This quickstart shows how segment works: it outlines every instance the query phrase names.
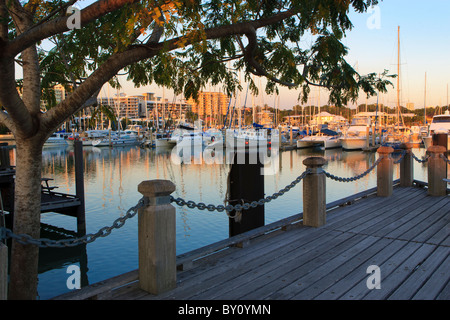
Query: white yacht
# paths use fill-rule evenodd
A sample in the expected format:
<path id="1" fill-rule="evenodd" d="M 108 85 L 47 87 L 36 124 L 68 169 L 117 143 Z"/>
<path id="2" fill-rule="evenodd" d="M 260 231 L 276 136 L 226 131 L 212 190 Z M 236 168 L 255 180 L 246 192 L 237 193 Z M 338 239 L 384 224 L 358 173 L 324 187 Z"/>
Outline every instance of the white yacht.
<path id="1" fill-rule="evenodd" d="M 137 145 L 139 142 L 138 137 L 133 135 L 123 134 L 122 134 L 114 136 L 108 137 L 92 140 L 92 146 L 96 147 L 100 147 L 111 146 L 111 147 L 118 146 L 122 146 Z"/>
<path id="2" fill-rule="evenodd" d="M 176 135 L 176 141 L 172 135 L 172 141 L 175 141 L 177 148 L 178 147 L 184 147 L 199 146 L 203 146 L 204 142 L 203 141 L 203 137 L 202 132 L 187 132 L 180 135 Z"/>
<path id="3" fill-rule="evenodd" d="M 59 133 L 54 133 L 48 138 L 44 144 L 44 147 L 57 146 L 62 146 L 67 145 L 67 135 L 63 133 L 61 133 L 57 132 Z"/>
<path id="4" fill-rule="evenodd" d="M 83 146 L 92 146 L 92 141 L 107 137 L 110 133 L 110 131 L 108 130 L 88 130 L 79 134 L 77 133 L 72 134 L 72 135 L 67 138 L 67 142 L 69 145 L 73 145 L 75 140 L 76 141 L 82 141 Z M 112 135 L 115 135 L 115 132 L 111 132 Z"/>
<path id="5" fill-rule="evenodd" d="M 322 150 L 330 149 L 335 148 L 340 148 L 342 145 L 339 133 L 331 130 L 326 129 L 326 130 L 320 132 L 314 135 L 304 137 L 298 140 L 297 141 L 297 148 L 301 148 L 318 147 Z"/>
<path id="6" fill-rule="evenodd" d="M 229 130 L 227 133 L 227 148 L 232 146 L 228 138 L 234 135 L 233 147 L 237 149 L 249 149 L 266 146 L 270 145 L 270 140 L 267 134 L 267 130 L 261 129 L 255 129 L 247 129 L 235 131 L 231 134 Z"/>
<path id="7" fill-rule="evenodd" d="M 429 134 L 425 137 L 423 137 L 423 140 L 425 148 L 428 149 L 428 147 L 432 145 L 432 138 L 433 134 L 442 133 L 446 133 L 448 137 L 447 146 L 450 147 L 450 114 L 448 110 L 443 114 L 439 115 L 435 115 L 433 118 L 429 128 Z"/>
<path id="8" fill-rule="evenodd" d="M 367 139 L 368 138 L 366 135 L 367 127 L 369 127 L 369 141 L 371 141 L 370 137 L 371 133 L 370 127 L 371 123 L 370 117 L 354 117 L 349 127 L 346 131 L 343 136 L 339 138 L 339 139 L 342 144 L 342 148 L 345 150 L 360 150 L 366 147 Z"/>

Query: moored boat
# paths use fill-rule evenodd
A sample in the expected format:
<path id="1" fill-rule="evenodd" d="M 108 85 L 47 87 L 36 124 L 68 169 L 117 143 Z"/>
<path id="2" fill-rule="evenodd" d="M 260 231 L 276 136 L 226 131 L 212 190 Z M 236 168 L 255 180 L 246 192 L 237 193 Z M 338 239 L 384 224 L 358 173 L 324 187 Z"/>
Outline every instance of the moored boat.
<path id="1" fill-rule="evenodd" d="M 433 118 L 429 128 L 429 134 L 425 137 L 423 137 L 423 140 L 425 148 L 428 149 L 428 147 L 432 145 L 432 138 L 433 134 L 439 134 L 437 133 L 447 134 L 448 140 L 447 142 L 447 146 L 450 147 L 450 114 L 448 110 L 443 114 L 439 115 L 435 115 Z"/>

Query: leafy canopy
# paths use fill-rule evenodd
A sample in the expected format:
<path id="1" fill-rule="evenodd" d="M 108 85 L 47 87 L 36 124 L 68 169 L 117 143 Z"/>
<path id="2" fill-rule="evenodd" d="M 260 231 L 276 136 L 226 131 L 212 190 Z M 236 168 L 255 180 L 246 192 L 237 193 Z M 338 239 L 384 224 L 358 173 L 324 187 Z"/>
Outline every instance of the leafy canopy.
<path id="1" fill-rule="evenodd" d="M 351 8 L 360 13 L 366 11 L 369 6 L 377 4 L 377 0 L 207 0 L 147 0 L 143 1 L 130 1 L 116 10 L 109 12 L 77 29 L 54 35 L 42 43 L 39 52 L 43 93 L 57 83 L 70 86 L 80 83 L 107 61 L 111 56 L 137 46 L 145 46 L 157 52 L 152 57 L 128 64 L 123 70 L 136 87 L 154 83 L 173 89 L 177 94 L 184 93 L 186 97 L 197 97 L 200 90 L 208 85 L 222 85 L 225 93 L 232 95 L 243 87 L 238 78 L 241 71 L 254 94 L 259 91 L 251 75 L 267 77 L 266 93 L 271 94 L 278 91 L 280 85 L 299 90 L 302 101 L 307 101 L 311 86 L 321 86 L 329 89 L 330 103 L 342 105 L 355 101 L 361 89 L 368 95 L 386 91 L 392 77 L 385 71 L 379 79 L 375 73 L 361 76 L 344 60 L 349 50 L 341 42 L 346 32 L 353 27 L 348 15 Z M 41 24 L 66 14 L 65 8 L 78 1 L 51 1 L 33 0 L 24 5 L 37 7 L 33 22 Z M 15 39 L 17 30 L 10 21 L 9 39 Z M 305 47 L 305 39 L 314 38 L 312 45 Z M 117 79 L 113 78 L 109 82 L 115 86 L 119 86 Z M 281 14 L 286 14 L 284 19 L 273 19 Z M 229 32 L 216 32 L 228 26 Z M 52 48 L 44 50 L 44 43 Z M 250 24 L 253 28 L 240 26 Z"/>

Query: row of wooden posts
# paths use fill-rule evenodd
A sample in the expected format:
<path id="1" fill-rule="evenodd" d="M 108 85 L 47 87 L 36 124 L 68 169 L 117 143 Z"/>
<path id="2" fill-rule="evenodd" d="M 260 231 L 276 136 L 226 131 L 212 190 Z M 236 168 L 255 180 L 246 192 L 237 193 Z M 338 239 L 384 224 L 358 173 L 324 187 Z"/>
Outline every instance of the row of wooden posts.
<path id="1" fill-rule="evenodd" d="M 170 202 L 170 194 L 174 192 L 176 188 L 172 181 L 162 180 L 142 181 L 137 190 L 150 200 L 149 206 L 140 210 L 138 214 L 139 224 L 139 281 L 141 289 L 153 294 L 158 294 L 176 287 L 176 250 L 175 209 Z M 326 223 L 326 176 L 321 168 L 328 162 L 323 157 L 311 157 L 304 160 L 303 164 L 312 171 L 303 180 L 303 224 L 307 226 L 320 227 Z M 446 174 L 447 163 L 439 156 L 447 151 L 443 146 L 431 146 L 427 151 L 428 157 L 428 195 L 433 196 L 443 196 L 447 194 Z M 377 151 L 382 158 L 377 167 L 377 196 L 388 197 L 393 194 L 393 147 L 380 147 Z M 412 144 L 404 144 L 405 153 L 400 165 L 400 185 L 404 187 L 413 186 L 413 165 Z"/>
<path id="2" fill-rule="evenodd" d="M 176 187 L 170 180 L 150 180 L 141 182 L 138 186 L 138 191 L 149 200 L 148 205 L 138 210 L 139 281 L 140 288 L 152 294 L 157 294 L 167 291 L 176 287 L 176 275 L 177 271 L 176 256 L 176 208 L 171 204 L 170 195 L 175 191 Z M 319 227 L 326 224 L 326 176 L 322 168 L 328 161 L 321 157 L 309 157 L 302 162 L 311 172 L 303 178 L 303 226 Z M 445 196 L 447 192 L 447 184 L 444 180 L 447 176 L 447 164 L 440 156 L 446 152 L 445 147 L 435 145 L 428 148 L 428 195 L 433 196 Z M 380 147 L 377 151 L 381 159 L 377 166 L 377 196 L 388 197 L 392 195 L 393 189 L 393 167 L 394 161 L 392 154 L 394 150 L 389 147 Z M 405 153 L 400 164 L 400 185 L 406 187 L 413 186 L 413 157 L 411 144 L 404 144 Z M 0 242 L 0 299 L 6 299 L 7 293 L 7 247 Z"/>

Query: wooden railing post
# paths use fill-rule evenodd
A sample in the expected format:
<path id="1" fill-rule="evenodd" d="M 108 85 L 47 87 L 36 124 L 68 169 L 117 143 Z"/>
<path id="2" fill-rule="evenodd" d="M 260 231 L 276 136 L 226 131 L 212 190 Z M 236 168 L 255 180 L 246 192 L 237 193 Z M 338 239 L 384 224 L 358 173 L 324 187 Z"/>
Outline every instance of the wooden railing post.
<path id="1" fill-rule="evenodd" d="M 171 205 L 169 195 L 175 191 L 175 186 L 171 181 L 165 180 L 151 180 L 141 182 L 138 187 L 139 192 L 149 199 L 149 205 L 138 210 L 139 272 L 139 280 L 140 288 L 152 294 L 158 294 L 172 289 L 176 287 L 176 226 L 175 207 Z"/>
<path id="2" fill-rule="evenodd" d="M 377 167 L 377 196 L 382 197 L 388 197 L 392 195 L 393 191 L 393 160 L 391 154 L 394 150 L 390 147 L 381 146 L 383 147 L 378 148 L 377 152 L 379 153 L 379 157 L 383 157 Z"/>
<path id="3" fill-rule="evenodd" d="M 322 170 L 322 166 L 326 164 L 327 160 L 321 157 L 310 157 L 302 161 L 307 168 L 311 170 L 311 173 L 306 176 L 303 180 L 303 224 L 307 226 L 320 227 L 326 223 L 326 178 L 325 174 Z"/>
<path id="4" fill-rule="evenodd" d="M 8 278 L 8 247 L 0 241 L 0 300 L 7 300 Z"/>
<path id="5" fill-rule="evenodd" d="M 433 145 L 428 148 L 427 153 L 429 154 L 428 163 L 428 194 L 431 196 L 445 196 L 447 191 L 447 184 L 444 180 L 447 176 L 447 163 L 439 156 L 445 153 L 446 151 L 445 147 L 438 145 Z"/>
<path id="6" fill-rule="evenodd" d="M 401 148 L 405 151 L 405 155 L 404 155 L 402 160 L 400 163 L 400 185 L 403 187 L 411 187 L 413 183 L 414 176 L 413 169 L 413 163 L 412 150 L 413 144 L 411 143 L 405 143 L 401 145 Z"/>

